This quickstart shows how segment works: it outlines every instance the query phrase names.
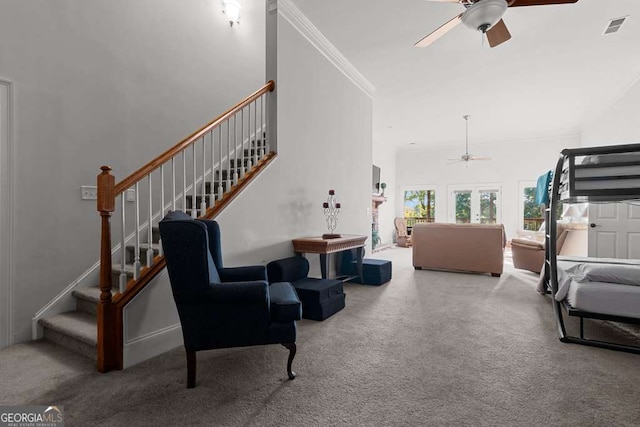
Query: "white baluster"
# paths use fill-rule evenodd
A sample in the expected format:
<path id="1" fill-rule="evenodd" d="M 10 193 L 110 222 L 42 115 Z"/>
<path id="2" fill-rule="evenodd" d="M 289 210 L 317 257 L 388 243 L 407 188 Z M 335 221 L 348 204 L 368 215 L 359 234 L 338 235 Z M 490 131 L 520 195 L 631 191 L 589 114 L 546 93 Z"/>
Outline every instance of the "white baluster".
<path id="1" fill-rule="evenodd" d="M 154 253 L 152 246 L 153 238 L 153 233 L 152 226 L 153 222 L 153 218 L 152 197 L 153 199 L 152 191 L 152 187 L 151 172 L 148 176 L 148 198 L 149 196 L 148 206 L 149 210 L 148 215 L 148 243 L 147 258 L 146 262 L 147 267 L 151 267 L 153 263 Z"/>
<path id="2" fill-rule="evenodd" d="M 197 218 L 197 187 L 196 183 L 197 179 L 197 175 L 196 152 L 196 147 L 195 142 L 192 146 L 192 164 L 193 170 L 192 177 L 193 175 L 192 189 L 192 193 L 191 214 L 192 218 Z"/>
<path id="3" fill-rule="evenodd" d="M 241 133 L 240 137 L 241 139 L 240 144 L 241 150 L 240 148 L 241 156 L 241 168 L 240 173 L 241 178 L 244 178 L 245 174 L 245 165 L 244 144 L 244 108 L 242 108 L 241 113 Z"/>
<path id="4" fill-rule="evenodd" d="M 172 173 L 172 211 L 176 211 L 176 176 L 175 161 L 175 157 L 172 157 L 171 161 Z"/>
<path id="5" fill-rule="evenodd" d="M 206 196 L 206 142 L 204 134 L 202 140 L 202 171 L 203 173 L 201 183 L 201 202 L 200 207 L 201 211 L 201 215 L 203 218 L 206 214 L 207 207 Z"/>
<path id="6" fill-rule="evenodd" d="M 186 213 L 187 209 L 186 200 L 187 193 L 186 186 L 186 149 L 182 151 L 182 175 L 183 180 L 182 199 L 182 205 L 183 209 L 182 210 Z"/>
<path id="7" fill-rule="evenodd" d="M 253 160 L 252 148 L 251 139 L 251 104 L 249 104 L 248 107 L 248 122 L 247 126 L 248 132 L 248 138 L 247 136 L 248 142 L 248 156 L 249 160 L 248 165 L 248 169 L 250 172 L 255 164 Z"/>
<path id="8" fill-rule="evenodd" d="M 219 130 L 219 141 L 218 139 L 219 147 L 219 159 L 218 166 L 219 164 L 218 171 L 219 174 L 218 179 L 218 200 L 221 200 L 223 196 L 222 177 L 222 124 L 220 124 L 218 128 Z"/>
<path id="9" fill-rule="evenodd" d="M 160 169 L 161 179 L 161 208 L 160 221 L 165 215 L 165 184 L 164 180 L 165 168 L 165 164 L 162 164 Z M 159 250 L 159 255 L 161 256 L 165 255 L 163 254 L 162 241 L 160 237 L 158 242 Z"/>
<path id="10" fill-rule="evenodd" d="M 125 243 L 126 239 L 126 227 L 125 212 L 126 194 L 126 190 L 120 195 L 121 201 L 121 265 L 119 279 L 119 292 L 121 293 L 125 291 L 127 282 L 127 277 L 125 269 L 125 265 L 126 249 Z"/>
<path id="11" fill-rule="evenodd" d="M 233 141 L 234 141 L 233 145 L 234 149 L 234 170 L 233 175 L 234 185 L 238 185 L 238 156 L 237 131 L 237 114 L 234 114 L 233 118 L 234 126 L 234 136 Z"/>
<path id="12" fill-rule="evenodd" d="M 257 167 L 259 157 L 258 156 L 259 149 L 258 145 L 257 124 L 257 103 L 254 99 L 253 103 L 254 105 L 254 124 L 252 130 L 253 130 L 254 140 L 254 165 L 256 165 Z"/>
<path id="13" fill-rule="evenodd" d="M 139 182 L 136 182 L 135 187 L 135 247 L 134 270 L 134 278 L 136 281 L 139 277 L 141 268 L 140 255 L 140 213 L 139 186 Z"/>
<path id="14" fill-rule="evenodd" d="M 215 190 L 216 192 L 215 185 L 215 143 L 214 139 L 215 134 L 213 130 L 210 132 L 211 148 L 211 165 L 212 163 L 211 171 L 210 194 L 210 206 L 214 207 L 215 203 Z"/>
<path id="15" fill-rule="evenodd" d="M 260 136 L 262 140 L 261 156 L 263 159 L 266 154 L 266 143 L 265 139 L 266 139 L 264 128 L 264 96 L 266 95 L 262 94 L 260 98 L 261 103 L 260 116 Z"/>
<path id="16" fill-rule="evenodd" d="M 231 184 L 231 174 L 232 176 L 231 161 L 230 149 L 231 139 L 230 137 L 231 133 L 230 131 L 231 127 L 231 119 L 226 119 L 227 127 L 227 150 L 226 159 L 227 167 L 226 190 L 229 191 Z"/>

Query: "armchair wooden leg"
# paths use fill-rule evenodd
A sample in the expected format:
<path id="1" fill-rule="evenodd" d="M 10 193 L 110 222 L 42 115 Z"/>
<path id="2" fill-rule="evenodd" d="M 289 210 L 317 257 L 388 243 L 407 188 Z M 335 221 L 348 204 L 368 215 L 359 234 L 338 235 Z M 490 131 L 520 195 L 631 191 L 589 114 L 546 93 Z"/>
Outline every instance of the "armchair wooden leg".
<path id="1" fill-rule="evenodd" d="M 192 351 L 186 350 L 187 362 L 187 388 L 195 388 L 196 370 L 196 352 Z"/>
<path id="2" fill-rule="evenodd" d="M 293 380 L 296 376 L 295 372 L 292 371 L 292 362 L 295 356 L 296 352 L 296 344 L 294 343 L 283 343 L 282 345 L 289 350 L 289 355 L 287 364 L 287 368 L 288 376 L 290 380 Z"/>

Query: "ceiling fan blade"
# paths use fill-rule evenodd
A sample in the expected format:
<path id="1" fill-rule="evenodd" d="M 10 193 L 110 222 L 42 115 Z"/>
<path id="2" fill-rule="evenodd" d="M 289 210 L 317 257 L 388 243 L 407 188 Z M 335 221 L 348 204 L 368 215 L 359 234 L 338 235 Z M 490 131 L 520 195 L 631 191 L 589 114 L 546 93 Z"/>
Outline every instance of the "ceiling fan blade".
<path id="1" fill-rule="evenodd" d="M 508 5 L 511 7 L 530 6 L 546 5 L 563 4 L 575 3 L 579 0 L 515 0 L 512 4 Z"/>
<path id="2" fill-rule="evenodd" d="M 491 158 L 489 157 L 480 157 L 472 156 L 468 159 L 473 161 L 480 160 L 491 160 Z"/>
<path id="3" fill-rule="evenodd" d="M 511 38 L 511 35 L 504 22 L 501 18 L 497 23 L 492 26 L 486 33 L 486 34 L 490 47 L 495 47 L 505 42 Z"/>
<path id="4" fill-rule="evenodd" d="M 426 1 L 437 2 L 442 2 L 457 3 L 461 3 L 461 1 L 459 0 L 428 0 Z"/>
<path id="5" fill-rule="evenodd" d="M 460 14 L 441 26 L 437 29 L 420 40 L 413 45 L 416 47 L 424 47 L 428 46 L 441 37 L 456 26 L 461 22 L 462 14 Z"/>

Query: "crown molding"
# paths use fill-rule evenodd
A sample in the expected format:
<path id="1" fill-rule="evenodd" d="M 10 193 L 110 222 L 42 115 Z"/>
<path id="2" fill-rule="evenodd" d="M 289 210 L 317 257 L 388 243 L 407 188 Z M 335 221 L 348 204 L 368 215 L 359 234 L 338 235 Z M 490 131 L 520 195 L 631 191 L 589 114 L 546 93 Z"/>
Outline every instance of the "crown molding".
<path id="1" fill-rule="evenodd" d="M 283 17 L 340 71 L 365 93 L 368 97 L 372 98 L 376 88 L 347 59 L 290 0 L 277 0 L 277 8 L 279 15 Z"/>

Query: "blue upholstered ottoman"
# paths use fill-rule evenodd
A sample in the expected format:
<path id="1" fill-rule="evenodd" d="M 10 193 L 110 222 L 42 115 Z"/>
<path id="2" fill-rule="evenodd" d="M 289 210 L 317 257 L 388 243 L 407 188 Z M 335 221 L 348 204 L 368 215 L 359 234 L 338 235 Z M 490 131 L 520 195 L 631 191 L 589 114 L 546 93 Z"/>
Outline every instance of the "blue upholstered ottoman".
<path id="1" fill-rule="evenodd" d="M 302 318 L 316 320 L 324 320 L 341 310 L 345 307 L 345 295 L 343 291 L 343 283 L 338 280 L 312 278 L 308 277 L 309 267 L 308 259 L 298 256 L 273 261 L 267 264 L 267 273 L 271 286 L 278 285 L 274 282 L 291 282 L 302 304 Z"/>
<path id="2" fill-rule="evenodd" d="M 328 279 L 305 278 L 292 283 L 302 304 L 302 317 L 308 319 L 320 321 L 325 319 L 345 308 L 345 295 L 343 291 L 343 285 L 341 281 Z"/>
<path id="3" fill-rule="evenodd" d="M 381 285 L 390 281 L 392 277 L 392 265 L 391 261 L 378 259 L 363 259 L 363 280 L 360 282 L 369 285 Z"/>
<path id="4" fill-rule="evenodd" d="M 390 281 L 392 277 L 392 265 L 391 261 L 378 259 L 372 259 L 364 258 L 362 262 L 363 266 L 363 277 L 355 280 L 358 283 L 378 286 Z M 345 251 L 342 255 L 341 273 L 347 275 L 358 275 L 355 251 Z"/>

